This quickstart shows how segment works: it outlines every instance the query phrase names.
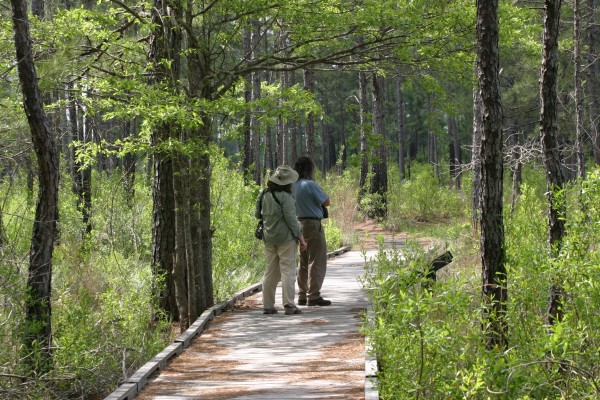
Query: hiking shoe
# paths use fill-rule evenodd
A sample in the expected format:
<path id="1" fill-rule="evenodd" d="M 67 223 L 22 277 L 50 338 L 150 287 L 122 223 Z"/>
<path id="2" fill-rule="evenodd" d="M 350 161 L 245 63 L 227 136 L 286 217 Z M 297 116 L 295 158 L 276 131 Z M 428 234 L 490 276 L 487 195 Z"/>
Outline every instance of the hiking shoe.
<path id="1" fill-rule="evenodd" d="M 285 305 L 285 315 L 289 315 L 300 314 L 303 312 L 299 308 L 294 305 Z"/>
<path id="2" fill-rule="evenodd" d="M 277 309 L 273 308 L 268 308 L 270 309 L 264 309 L 263 314 L 276 314 L 278 313 Z"/>
<path id="3" fill-rule="evenodd" d="M 329 300 L 324 299 L 321 297 L 318 298 L 313 300 L 308 300 L 307 303 L 308 306 L 327 306 L 331 305 L 331 301 Z"/>
<path id="4" fill-rule="evenodd" d="M 302 305 L 303 306 L 307 304 L 307 299 L 298 299 L 297 303 L 298 305 Z"/>

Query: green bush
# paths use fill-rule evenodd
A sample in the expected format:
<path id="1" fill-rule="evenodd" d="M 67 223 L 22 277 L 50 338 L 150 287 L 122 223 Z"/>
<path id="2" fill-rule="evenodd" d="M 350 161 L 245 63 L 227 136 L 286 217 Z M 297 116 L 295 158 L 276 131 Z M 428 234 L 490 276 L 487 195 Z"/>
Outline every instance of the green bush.
<path id="1" fill-rule="evenodd" d="M 505 212 L 506 257 L 508 297 L 506 320 L 508 336 L 508 349 L 486 350 L 482 333 L 480 265 L 450 265 L 435 285 L 428 285 L 417 274 L 428 265 L 428 258 L 419 246 L 410 244 L 400 252 L 380 251 L 376 258 L 369 262 L 364 284 L 373 297 L 373 314 L 365 322 L 365 331 L 375 350 L 380 370 L 378 381 L 381 399 L 458 399 L 597 399 L 600 393 L 597 383 L 600 378 L 600 333 L 597 328 L 600 323 L 598 309 L 600 305 L 600 208 L 598 201 L 600 194 L 600 173 L 596 170 L 583 182 L 566 189 L 563 197 L 567 202 L 567 233 L 557 258 L 552 257 L 547 240 L 547 204 L 540 194 L 539 185 L 523 185 L 521 197 L 512 213 Z M 550 327 L 547 323 L 547 303 L 551 283 L 559 283 L 563 291 L 564 319 Z"/>
<path id="2" fill-rule="evenodd" d="M 253 234 L 257 219 L 254 216 L 255 206 L 260 190 L 258 186 L 251 184 L 246 184 L 242 174 L 228 164 L 228 160 L 223 155 L 214 155 L 213 160 L 213 177 L 211 189 L 212 221 L 214 227 L 213 246 L 213 276 L 214 292 L 216 301 L 223 300 L 239 290 L 261 280 L 264 269 L 264 255 L 262 242 L 255 239 Z"/>
<path id="3" fill-rule="evenodd" d="M 389 188 L 387 196 L 388 208 L 388 217 L 386 223 L 392 228 L 399 230 L 411 222 L 445 222 L 451 218 L 463 216 L 465 212 L 467 201 L 462 193 L 441 184 L 430 165 L 420 165 L 414 164 L 412 176 L 409 180 L 400 180 L 397 168 L 390 168 Z"/>

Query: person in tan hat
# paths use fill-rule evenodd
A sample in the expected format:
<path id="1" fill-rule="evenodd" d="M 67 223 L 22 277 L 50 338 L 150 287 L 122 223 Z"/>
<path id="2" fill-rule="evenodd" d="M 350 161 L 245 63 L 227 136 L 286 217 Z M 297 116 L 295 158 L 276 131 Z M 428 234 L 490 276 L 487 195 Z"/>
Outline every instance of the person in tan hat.
<path id="1" fill-rule="evenodd" d="M 295 305 L 296 262 L 297 244 L 299 244 L 301 252 L 306 250 L 306 244 L 297 218 L 295 201 L 292 196 L 292 183 L 296 182 L 299 174 L 287 165 L 281 165 L 270 177 L 266 188 L 261 194 L 257 203 L 255 214 L 256 218 L 262 218 L 264 226 L 263 240 L 265 244 L 266 268 L 263 281 L 263 300 L 264 314 L 278 314 L 275 305 L 275 295 L 278 282 L 282 281 L 282 301 L 286 315 L 301 314 L 301 310 Z"/>

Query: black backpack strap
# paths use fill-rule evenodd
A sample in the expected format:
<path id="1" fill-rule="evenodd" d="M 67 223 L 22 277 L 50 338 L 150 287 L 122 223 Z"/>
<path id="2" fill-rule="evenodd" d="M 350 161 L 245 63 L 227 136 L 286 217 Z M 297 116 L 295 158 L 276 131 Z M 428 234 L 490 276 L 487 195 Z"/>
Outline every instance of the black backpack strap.
<path id="1" fill-rule="evenodd" d="M 261 193 L 259 197 L 259 208 L 261 215 L 260 219 L 262 220 L 262 202 L 264 194 L 270 189 L 266 188 Z"/>

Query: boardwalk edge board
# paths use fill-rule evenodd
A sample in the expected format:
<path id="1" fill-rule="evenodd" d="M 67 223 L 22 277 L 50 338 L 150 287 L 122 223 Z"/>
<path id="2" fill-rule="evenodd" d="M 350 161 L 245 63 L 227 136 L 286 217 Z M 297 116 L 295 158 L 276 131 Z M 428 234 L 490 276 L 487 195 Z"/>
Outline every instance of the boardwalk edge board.
<path id="1" fill-rule="evenodd" d="M 365 400 L 379 400 L 379 395 L 377 385 L 377 377 L 378 371 L 377 358 L 374 350 L 370 343 L 365 343 Z M 367 307 L 368 320 L 374 318 L 374 317 L 371 301 Z"/>
<path id="2" fill-rule="evenodd" d="M 133 399 L 138 392 L 137 384 L 131 383 L 126 383 L 120 386 L 120 387 L 107 397 L 106 396 L 105 400 L 129 400 Z"/>
<path id="3" fill-rule="evenodd" d="M 201 333 L 212 319 L 214 318 L 214 313 L 208 310 L 203 312 L 199 318 L 184 332 L 179 335 L 174 341 L 177 342 L 181 342 L 184 350 L 190 345 L 193 338 Z"/>
<path id="4" fill-rule="evenodd" d="M 346 252 L 350 251 L 351 247 L 349 246 L 345 246 L 331 252 L 327 254 L 328 258 L 332 258 L 336 256 L 338 256 Z"/>
<path id="5" fill-rule="evenodd" d="M 212 319 L 228 309 L 232 308 L 236 300 L 248 297 L 262 291 L 262 282 L 252 285 L 236 293 L 226 300 L 217 304 L 203 312 L 199 318 L 184 332 L 177 337 L 174 342 L 145 364 L 113 392 L 107 396 L 104 400 L 132 400 L 143 388 L 146 384 L 149 376 L 156 371 L 165 368 L 168 360 L 173 356 L 180 353 L 191 344 L 191 340 L 196 336 L 200 335 Z M 349 251 L 352 247 L 346 246 L 328 253 L 328 259 L 337 256 Z"/>

